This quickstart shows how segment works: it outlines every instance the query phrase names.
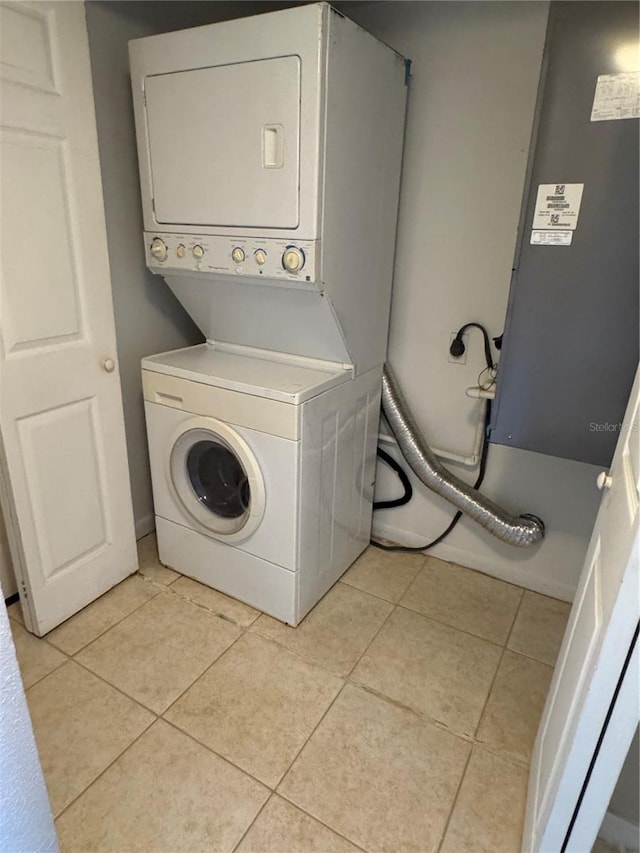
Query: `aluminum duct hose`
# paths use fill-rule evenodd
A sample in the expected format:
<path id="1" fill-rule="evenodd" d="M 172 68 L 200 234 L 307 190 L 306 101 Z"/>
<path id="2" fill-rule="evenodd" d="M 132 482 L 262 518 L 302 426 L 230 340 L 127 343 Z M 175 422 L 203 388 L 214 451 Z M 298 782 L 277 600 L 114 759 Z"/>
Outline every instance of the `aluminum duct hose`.
<path id="1" fill-rule="evenodd" d="M 517 517 L 509 514 L 499 506 L 450 472 L 442 465 L 421 436 L 403 398 L 389 365 L 385 365 L 383 375 L 382 398 L 382 408 L 387 421 L 409 466 L 425 486 L 451 503 L 502 541 L 518 547 L 525 547 L 541 542 L 545 533 L 544 523 L 535 516 L 527 514 Z"/>

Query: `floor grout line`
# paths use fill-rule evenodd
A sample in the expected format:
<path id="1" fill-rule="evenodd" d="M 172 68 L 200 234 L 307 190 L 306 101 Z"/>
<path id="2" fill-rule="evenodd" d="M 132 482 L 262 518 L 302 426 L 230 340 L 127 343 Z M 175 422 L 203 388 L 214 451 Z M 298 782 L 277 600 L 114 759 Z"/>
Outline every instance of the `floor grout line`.
<path id="1" fill-rule="evenodd" d="M 137 699 L 131 696 L 119 687 L 115 685 L 103 676 L 93 670 L 81 661 L 72 658 L 68 659 L 91 675 L 95 676 L 99 680 L 112 689 L 147 712 L 151 714 L 158 719 L 160 715 Z"/>
<path id="2" fill-rule="evenodd" d="M 542 665 L 553 670 L 555 669 L 556 662 L 551 664 L 547 662 L 533 656 L 520 651 L 515 650 L 511 648 L 505 647 L 504 651 L 517 657 L 520 657 L 525 659 Z"/>
<path id="3" fill-rule="evenodd" d="M 275 792 L 279 792 L 279 789 L 299 757 L 334 705 L 342 694 L 347 683 L 343 680 L 343 684 L 325 710 L 318 721 L 304 741 L 300 748 L 295 754 L 287 769 L 282 775 L 274 790 Z"/>
<path id="4" fill-rule="evenodd" d="M 159 714 L 164 720 L 166 715 L 186 693 L 199 682 L 209 671 L 217 663 L 232 649 L 245 634 L 245 632 L 241 630 L 237 637 L 232 642 L 229 646 L 227 646 L 191 683 Z"/>
<path id="5" fill-rule="evenodd" d="M 396 600 L 388 598 L 380 594 L 356 585 L 345 578 L 347 577 L 348 571 L 339 578 L 337 582 L 373 596 L 394 605 L 397 605 L 424 568 L 424 560 L 422 565 L 420 566 L 401 592 Z"/>
<path id="6" fill-rule="evenodd" d="M 444 842 L 463 784 L 473 752 L 473 745 L 471 745 L 469 751 L 469 752 L 459 779 L 455 794 L 442 831 L 435 848 L 435 853 L 439 853 Z"/>
<path id="7" fill-rule="evenodd" d="M 155 598 L 160 594 L 160 589 L 155 595 L 147 599 L 139 604 L 115 622 L 111 624 L 90 640 L 85 643 L 74 652 L 70 653 L 56 646 L 48 637 L 53 631 L 57 630 L 58 626 L 42 638 L 53 647 L 67 655 L 73 659 L 78 654 L 83 651 L 127 618 L 135 613 Z M 119 584 L 117 584 L 93 602 L 88 605 L 77 613 L 61 624 L 62 625 L 71 620 L 81 613 L 85 612 L 90 607 L 119 586 Z M 119 582 L 122 583 L 135 575 L 131 575 Z M 145 584 L 150 582 L 145 579 Z"/>
<path id="8" fill-rule="evenodd" d="M 523 588 L 522 593 L 517 607 L 506 639 L 504 644 L 504 648 L 507 649 L 510 640 L 520 612 L 524 599 L 525 590 Z"/>
<path id="9" fill-rule="evenodd" d="M 176 723 L 164 717 L 159 717 L 158 720 L 165 723 L 177 732 L 187 737 L 192 741 L 200 746 L 237 771 L 243 774 L 271 793 L 275 791 L 271 786 L 257 777 L 249 771 L 237 765 L 229 758 L 223 755 L 202 741 L 193 734 L 182 728 Z"/>
<path id="10" fill-rule="evenodd" d="M 117 761 L 143 737 L 154 724 L 158 722 L 158 716 L 151 720 L 137 736 L 111 761 L 100 772 L 78 795 L 61 810 L 59 814 L 54 817 L 54 822 L 56 822 L 90 789 Z"/>
<path id="11" fill-rule="evenodd" d="M 395 606 L 400 609 L 419 616 L 427 620 L 459 632 L 465 635 L 484 642 L 499 648 L 504 648 L 504 643 L 489 639 L 478 634 L 464 629 L 443 620 L 427 614 L 403 604 L 399 603 Z M 518 605 L 516 612 L 520 606 Z"/>
<path id="12" fill-rule="evenodd" d="M 391 609 L 371 638 L 357 660 L 346 675 L 344 679 L 350 679 L 353 673 L 373 643 L 385 626 L 396 609 L 397 605 L 392 605 Z"/>
<path id="13" fill-rule="evenodd" d="M 348 682 L 345 681 L 335 697 L 327 708 L 315 727 L 310 733 L 285 772 L 274 790 L 274 794 L 280 797 L 305 814 L 311 819 L 316 821 L 335 834 L 341 837 L 360 850 L 366 853 L 365 849 L 359 844 L 351 839 L 335 828 L 331 826 L 319 817 L 310 813 L 293 800 L 285 793 L 281 792 L 280 787 L 293 767 L 299 757 L 327 716 L 334 705 L 342 694 Z"/>
<path id="14" fill-rule="evenodd" d="M 243 625 L 222 613 L 212 609 L 205 604 L 194 599 L 185 594 L 170 587 L 180 579 L 185 578 L 191 580 L 195 583 L 201 583 L 189 577 L 181 575 L 166 587 L 169 592 L 176 597 L 188 602 L 210 614 L 219 618 L 225 622 L 231 624 L 244 631 L 253 625 L 262 614 L 262 611 L 258 611 L 258 615 L 247 625 Z M 231 599 L 243 605 L 245 604 L 237 599 Z M 244 606 L 251 607 L 250 604 Z"/>
<path id="15" fill-rule="evenodd" d="M 68 661 L 72 659 L 65 655 L 65 659 L 55 666 L 45 674 L 39 678 L 34 682 L 30 684 L 28 688 L 24 686 L 24 681 L 22 678 L 22 672 L 20 673 L 21 675 L 22 682 L 25 695 L 31 690 L 39 684 L 46 678 L 51 675 L 58 670 L 68 662 Z M 20 667 L 19 660 L 18 662 Z"/>
<path id="16" fill-rule="evenodd" d="M 246 828 L 237 842 L 232 849 L 230 853 L 234 853 L 242 843 L 244 839 L 261 815 L 276 794 L 271 788 L 269 795 L 253 819 Z"/>
<path id="17" fill-rule="evenodd" d="M 369 853 L 369 851 L 360 844 L 351 839 L 341 831 L 333 827 L 317 816 L 312 814 L 297 803 L 292 800 L 285 794 L 275 791 L 274 796 L 279 797 L 286 802 L 301 812 L 312 820 L 316 822 L 334 834 L 338 836 L 363 853 Z M 304 851 L 296 851 L 296 853 L 304 853 Z M 286 853 L 292 853 L 292 851 L 286 851 Z"/>
<path id="18" fill-rule="evenodd" d="M 524 590 L 522 590 L 522 594 L 519 602 L 514 614 L 499 660 L 484 703 L 482 709 L 478 718 L 478 722 L 474 730 L 473 738 L 476 743 L 478 742 L 477 737 L 479 729 L 494 689 L 495 684 L 507 649 L 507 645 L 518 616 L 524 595 Z"/>

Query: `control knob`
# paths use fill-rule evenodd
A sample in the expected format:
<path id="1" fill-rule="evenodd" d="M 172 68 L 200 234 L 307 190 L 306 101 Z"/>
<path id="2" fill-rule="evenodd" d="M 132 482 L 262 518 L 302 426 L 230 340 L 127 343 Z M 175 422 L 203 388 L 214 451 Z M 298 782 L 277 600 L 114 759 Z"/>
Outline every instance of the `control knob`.
<path id="1" fill-rule="evenodd" d="M 150 247 L 150 253 L 156 261 L 162 262 L 166 260 L 168 256 L 168 251 L 165 242 L 160 238 L 154 238 Z"/>
<path id="2" fill-rule="evenodd" d="M 293 246 L 286 247 L 286 249 L 282 257 L 282 264 L 285 269 L 290 272 L 298 272 L 304 267 L 305 261 L 305 256 L 302 250 Z"/>
<path id="3" fill-rule="evenodd" d="M 198 260 L 202 259 L 205 253 L 204 248 L 199 244 L 195 244 L 192 249 L 192 256 Z"/>
<path id="4" fill-rule="evenodd" d="M 238 264 L 243 262 L 245 259 L 245 253 L 243 249 L 239 247 L 235 247 L 232 251 L 231 255 L 234 262 Z"/>
<path id="5" fill-rule="evenodd" d="M 254 256 L 255 260 L 258 265 L 263 266 L 266 261 L 267 256 L 265 250 L 261 249 L 255 250 Z"/>

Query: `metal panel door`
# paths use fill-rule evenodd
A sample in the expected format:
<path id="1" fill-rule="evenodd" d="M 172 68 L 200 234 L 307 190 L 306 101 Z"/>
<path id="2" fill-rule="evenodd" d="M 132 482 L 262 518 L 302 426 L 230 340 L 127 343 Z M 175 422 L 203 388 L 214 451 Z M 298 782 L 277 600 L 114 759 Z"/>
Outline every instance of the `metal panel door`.
<path id="1" fill-rule="evenodd" d="M 84 4 L 52 2 L 2 4 L 1 128 L 0 132 L 2 279 L 0 287 L 0 496 L 27 628 L 43 635 L 138 568 L 119 379 L 93 97 Z"/>
<path id="2" fill-rule="evenodd" d="M 145 78 L 145 95 L 155 217 L 158 224 L 233 227 L 295 228 L 298 224 L 300 77 L 300 60 L 296 55 L 271 59 L 151 76 Z"/>
<path id="3" fill-rule="evenodd" d="M 513 274 L 491 435 L 493 442 L 594 464 L 609 465 L 612 457 L 638 359 L 638 326 L 639 136 L 638 118 L 591 121 L 598 77 L 638 70 L 638 6 L 630 2 L 560 2 L 551 4 L 546 77 L 543 81 L 528 195 L 520 222 L 520 245 Z M 549 207 L 557 200 L 558 232 L 549 209 L 549 224 L 540 224 L 535 214 L 538 186 L 550 185 Z M 577 223 L 560 215 L 570 203 L 571 184 L 584 185 Z M 560 231 L 568 244 L 531 244 L 542 234 L 558 240 Z"/>

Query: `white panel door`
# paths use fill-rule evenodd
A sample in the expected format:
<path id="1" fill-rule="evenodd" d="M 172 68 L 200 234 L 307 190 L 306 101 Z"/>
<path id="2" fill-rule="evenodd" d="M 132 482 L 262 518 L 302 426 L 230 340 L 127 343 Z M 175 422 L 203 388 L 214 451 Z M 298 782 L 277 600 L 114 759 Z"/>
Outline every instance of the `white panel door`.
<path id="1" fill-rule="evenodd" d="M 152 180 L 153 199 L 156 222 L 163 225 L 287 228 L 295 228 L 298 224 L 300 105 L 300 60 L 297 55 L 145 77 L 144 87 Z"/>
<path id="2" fill-rule="evenodd" d="M 137 561 L 118 369 L 92 88 L 84 5 L 80 2 L 24 2 L 0 4 L 1 56 L 0 74 L 1 260 L 0 303 L 0 369 L 1 481 L 0 496 L 27 627 L 41 636 L 138 568 Z"/>
<path id="3" fill-rule="evenodd" d="M 529 853 L 558 853 L 563 850 L 579 853 L 591 847 L 573 847 L 571 836 L 577 824 L 584 834 L 585 821 L 579 820 L 584 785 L 592 764 L 598 756 L 598 749 L 634 637 L 639 617 L 639 543 L 640 443 L 639 389 L 640 377 L 637 373 L 610 471 L 600 474 L 599 482 L 604 494 L 539 729 L 532 759 L 523 850 Z M 617 773 L 612 773 L 610 790 L 601 789 L 597 798 L 593 790 L 589 799 L 594 837 L 607 808 Z M 619 753 L 619 773 L 627 749 Z M 629 743 L 635 726 L 628 730 Z"/>

